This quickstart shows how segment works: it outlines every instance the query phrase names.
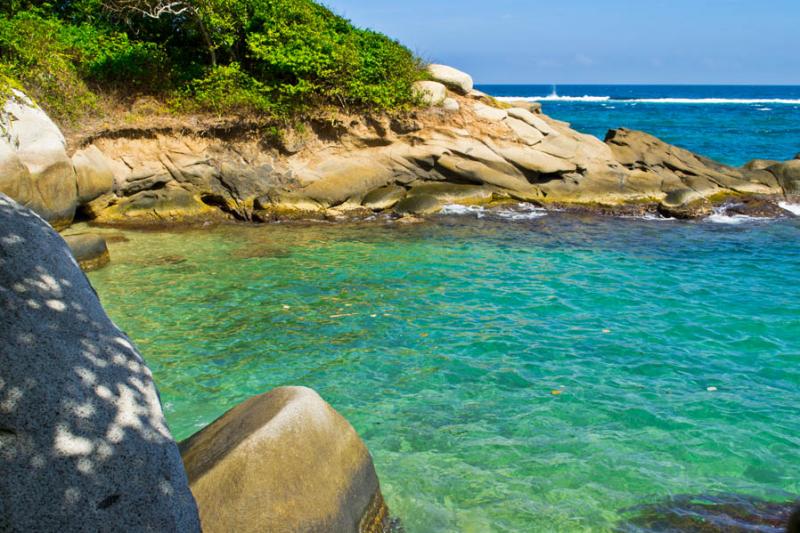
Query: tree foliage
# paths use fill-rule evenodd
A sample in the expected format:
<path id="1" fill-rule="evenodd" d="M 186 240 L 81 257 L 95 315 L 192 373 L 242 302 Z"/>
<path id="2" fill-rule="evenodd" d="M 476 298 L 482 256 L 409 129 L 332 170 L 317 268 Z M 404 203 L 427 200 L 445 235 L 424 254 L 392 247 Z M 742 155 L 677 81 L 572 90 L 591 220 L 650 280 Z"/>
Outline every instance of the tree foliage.
<path id="1" fill-rule="evenodd" d="M 50 0 L 7 0 L 0 9 L 0 85 L 4 77 L 16 79 L 57 115 L 72 116 L 90 108 L 97 94 L 109 94 L 124 98 L 145 94 L 167 99 L 186 109 L 202 109 L 220 112 L 241 111 L 285 115 L 332 104 L 346 109 L 398 110 L 414 104 L 412 84 L 422 76 L 418 59 L 402 45 L 377 32 L 358 28 L 313 0 Z"/>

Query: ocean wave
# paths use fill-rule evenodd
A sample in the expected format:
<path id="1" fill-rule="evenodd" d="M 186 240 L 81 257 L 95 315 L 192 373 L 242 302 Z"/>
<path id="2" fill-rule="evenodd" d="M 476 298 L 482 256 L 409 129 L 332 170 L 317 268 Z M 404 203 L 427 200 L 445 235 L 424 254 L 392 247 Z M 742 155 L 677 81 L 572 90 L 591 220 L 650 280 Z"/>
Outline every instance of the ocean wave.
<path id="1" fill-rule="evenodd" d="M 547 210 L 528 204 L 520 203 L 513 207 L 507 208 L 494 208 L 488 209 L 481 206 L 467 206 L 456 204 L 447 204 L 441 209 L 441 214 L 448 215 L 473 215 L 479 218 L 483 218 L 487 216 L 509 220 L 529 220 L 542 217 L 547 215 Z"/>
<path id="2" fill-rule="evenodd" d="M 519 97 L 498 97 L 497 100 L 506 101 L 519 101 L 542 102 L 595 102 L 595 103 L 612 101 L 611 96 L 568 96 L 551 95 L 547 96 Z"/>
<path id="3" fill-rule="evenodd" d="M 705 218 L 706 221 L 719 224 L 736 225 L 745 223 L 771 220 L 773 219 L 762 217 L 756 217 L 745 215 L 727 215 L 723 213 L 715 213 Z"/>
<path id="4" fill-rule="evenodd" d="M 800 99 L 755 99 L 733 98 L 621 98 L 609 96 L 570 96 L 550 95 L 548 96 L 508 97 L 498 97 L 497 99 L 503 101 L 564 102 L 607 103 L 607 102 L 624 103 L 674 104 L 695 105 L 717 105 L 721 104 L 734 105 L 800 105 Z"/>
<path id="5" fill-rule="evenodd" d="M 779 202 L 779 207 L 797 216 L 800 216 L 800 204 L 794 204 L 786 202 Z"/>

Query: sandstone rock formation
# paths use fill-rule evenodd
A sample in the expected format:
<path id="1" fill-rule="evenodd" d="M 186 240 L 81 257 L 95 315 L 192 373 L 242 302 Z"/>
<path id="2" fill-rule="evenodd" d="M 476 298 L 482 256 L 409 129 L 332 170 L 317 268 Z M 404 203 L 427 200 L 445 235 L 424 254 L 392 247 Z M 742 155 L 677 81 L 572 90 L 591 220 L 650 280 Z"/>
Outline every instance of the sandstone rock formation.
<path id="1" fill-rule="evenodd" d="M 92 145 L 86 149 L 75 152 L 72 157 L 72 163 L 75 171 L 78 197 L 78 203 L 85 204 L 113 190 L 114 178 L 110 163 L 98 148 Z"/>
<path id="2" fill-rule="evenodd" d="M 349 423 L 312 390 L 301 387 L 283 387 L 253 398 L 239 405 L 181 444 L 181 451 L 193 492 L 199 507 L 203 530 L 208 533 L 235 531 L 239 533 L 272 531 L 291 532 L 324 531 L 347 533 L 381 533 L 388 523 L 387 512 L 369 452 Z"/>
<path id="3" fill-rule="evenodd" d="M 0 459 L 3 465 L 0 481 L 0 531 L 199 531 L 199 519 L 178 451 L 163 416 L 158 394 L 147 366 L 129 339 L 106 316 L 93 290 L 63 240 L 37 215 L 0 193 L 0 399 Z"/>

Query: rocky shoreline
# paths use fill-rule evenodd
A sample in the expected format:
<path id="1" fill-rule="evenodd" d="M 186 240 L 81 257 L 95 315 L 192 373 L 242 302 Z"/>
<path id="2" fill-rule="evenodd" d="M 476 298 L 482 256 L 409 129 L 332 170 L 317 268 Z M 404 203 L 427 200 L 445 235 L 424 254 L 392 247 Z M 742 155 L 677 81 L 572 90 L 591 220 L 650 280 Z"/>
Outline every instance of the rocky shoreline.
<path id="1" fill-rule="evenodd" d="M 500 102 L 473 89 L 471 77 L 447 66 L 431 65 L 430 81 L 420 82 L 417 89 L 428 107 L 400 116 L 330 115 L 289 128 L 279 135 L 268 134 L 256 123 L 206 123 L 110 128 L 73 137 L 70 147 L 59 129 L 40 109 L 18 91 L 5 105 L 0 120 L 0 191 L 30 207 L 60 230 L 77 220 L 103 225 L 135 227 L 231 220 L 259 223 L 289 219 L 358 219 L 385 212 L 396 216 L 422 216 L 438 212 L 444 204 L 491 205 L 524 201 L 544 208 L 563 208 L 599 213 L 660 213 L 668 217 L 695 218 L 707 216 L 715 208 L 735 200 L 740 211 L 790 216 L 776 204 L 800 193 L 800 159 L 786 162 L 755 160 L 740 168 L 729 167 L 671 145 L 645 133 L 622 128 L 609 131 L 604 141 L 575 131 L 567 124 L 542 114 L 539 104 Z"/>

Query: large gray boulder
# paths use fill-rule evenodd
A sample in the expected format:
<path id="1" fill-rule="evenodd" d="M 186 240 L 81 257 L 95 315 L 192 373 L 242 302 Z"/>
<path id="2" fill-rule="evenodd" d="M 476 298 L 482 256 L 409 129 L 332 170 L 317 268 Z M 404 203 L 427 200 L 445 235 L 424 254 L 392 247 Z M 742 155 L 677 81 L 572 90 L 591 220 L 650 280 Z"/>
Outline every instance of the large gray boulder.
<path id="1" fill-rule="evenodd" d="M 15 90 L 0 111 L 0 170 L 12 169 L 11 173 L 0 180 L 0 192 L 8 194 L 21 203 L 31 208 L 56 228 L 63 228 L 70 224 L 74 216 L 78 201 L 78 193 L 75 172 L 71 160 L 66 153 L 66 142 L 61 132 L 44 111 L 22 93 Z"/>
<path id="2" fill-rule="evenodd" d="M 207 533 L 306 532 L 381 533 L 387 525 L 388 516 L 370 454 L 352 426 L 314 391 L 303 387 L 282 387 L 245 401 L 181 444 L 181 451 L 194 495 L 199 506 L 203 529 Z"/>
<path id="3" fill-rule="evenodd" d="M 452 67 L 439 64 L 432 64 L 428 66 L 427 71 L 433 80 L 443 84 L 450 89 L 463 95 L 469 94 L 473 89 L 473 80 L 470 75 Z"/>
<path id="4" fill-rule="evenodd" d="M 37 531 L 168 531 L 199 532 L 198 515 L 177 448 L 167 427 L 150 371 L 127 336 L 108 318 L 91 286 L 62 238 L 36 214 L 0 193 L 0 423 L 0 531 L 20 532 Z"/>

